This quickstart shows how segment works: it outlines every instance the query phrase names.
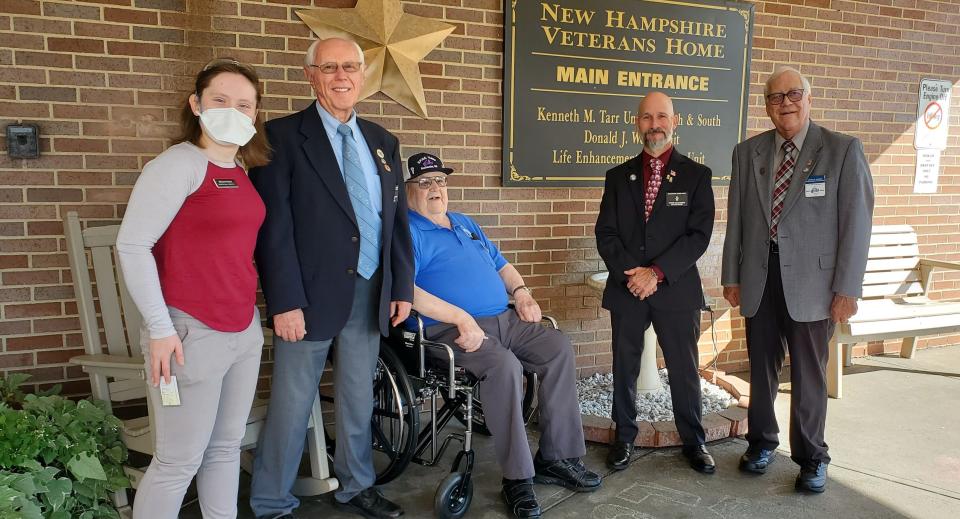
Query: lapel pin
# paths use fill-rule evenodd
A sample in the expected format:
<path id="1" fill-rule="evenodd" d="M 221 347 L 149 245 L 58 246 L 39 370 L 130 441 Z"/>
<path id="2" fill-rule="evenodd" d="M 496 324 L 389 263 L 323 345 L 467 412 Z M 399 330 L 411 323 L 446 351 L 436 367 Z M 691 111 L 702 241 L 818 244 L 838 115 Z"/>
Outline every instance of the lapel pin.
<path id="1" fill-rule="evenodd" d="M 637 175 L 632 173 L 629 176 L 629 180 L 632 181 L 636 181 L 637 179 Z"/>
<path id="2" fill-rule="evenodd" d="M 380 150 L 379 147 L 376 151 L 377 156 L 382 160 L 385 158 L 385 155 L 381 148 Z"/>
<path id="3" fill-rule="evenodd" d="M 387 172 L 391 172 L 391 167 L 389 165 L 385 164 L 384 163 L 384 168 Z"/>

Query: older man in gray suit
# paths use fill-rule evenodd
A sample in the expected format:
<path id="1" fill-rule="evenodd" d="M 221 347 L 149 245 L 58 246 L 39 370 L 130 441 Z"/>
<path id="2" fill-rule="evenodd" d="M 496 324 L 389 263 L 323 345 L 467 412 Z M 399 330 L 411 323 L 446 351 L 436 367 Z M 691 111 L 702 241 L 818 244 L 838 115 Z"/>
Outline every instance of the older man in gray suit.
<path id="1" fill-rule="evenodd" d="M 794 485 L 798 491 L 823 493 L 829 456 L 824 434 L 827 400 L 825 377 L 829 342 L 837 322 L 845 322 L 856 313 L 868 254 L 874 197 L 871 173 L 859 139 L 823 128 L 810 121 L 811 93 L 809 81 L 791 67 L 778 68 L 767 80 L 765 88 L 766 111 L 775 127 L 734 147 L 732 177 L 729 190 L 727 233 L 723 251 L 722 280 L 724 297 L 734 307 L 738 306 L 746 320 L 747 347 L 751 366 L 748 449 L 739 462 L 741 470 L 762 474 L 773 460 L 779 431 L 774 410 L 779 375 L 787 350 L 791 359 L 791 394 L 790 447 L 792 460 L 802 467 Z"/>

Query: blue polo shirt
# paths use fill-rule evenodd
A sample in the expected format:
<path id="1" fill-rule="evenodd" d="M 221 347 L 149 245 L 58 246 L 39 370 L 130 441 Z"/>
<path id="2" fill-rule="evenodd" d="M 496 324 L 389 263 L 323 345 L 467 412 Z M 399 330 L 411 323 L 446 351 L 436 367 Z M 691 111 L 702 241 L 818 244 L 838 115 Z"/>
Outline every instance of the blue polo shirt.
<path id="1" fill-rule="evenodd" d="M 497 248 L 486 236 L 475 222 L 465 215 L 453 212 L 446 213 L 452 224 L 452 230 L 437 225 L 415 211 L 409 209 L 409 218 L 415 262 L 415 284 L 429 293 L 464 310 L 476 318 L 498 315 L 507 309 L 508 299 L 499 271 L 508 263 Z M 436 320 L 423 316 L 425 326 L 436 324 Z"/>

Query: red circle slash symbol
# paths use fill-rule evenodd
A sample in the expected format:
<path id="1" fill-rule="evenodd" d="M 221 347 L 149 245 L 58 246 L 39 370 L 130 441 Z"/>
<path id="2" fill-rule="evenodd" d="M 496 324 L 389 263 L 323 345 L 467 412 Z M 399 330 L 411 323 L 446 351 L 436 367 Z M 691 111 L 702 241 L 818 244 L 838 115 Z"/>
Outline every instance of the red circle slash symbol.
<path id="1" fill-rule="evenodd" d="M 937 128 L 941 124 L 943 117 L 943 111 L 941 106 L 936 101 L 932 101 L 926 108 L 924 112 L 924 122 L 927 127 L 932 130 Z"/>

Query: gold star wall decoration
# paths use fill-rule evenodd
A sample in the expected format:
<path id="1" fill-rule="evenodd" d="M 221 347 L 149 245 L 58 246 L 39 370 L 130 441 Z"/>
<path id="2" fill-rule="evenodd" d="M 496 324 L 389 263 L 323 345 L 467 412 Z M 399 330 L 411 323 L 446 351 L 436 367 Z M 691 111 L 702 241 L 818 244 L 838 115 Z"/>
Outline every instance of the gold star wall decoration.
<path id="1" fill-rule="evenodd" d="M 455 29 L 453 25 L 429 18 L 404 13 L 399 0 L 357 0 L 356 6 L 351 9 L 318 8 L 297 11 L 298 15 L 319 38 L 342 37 L 355 40 L 364 51 L 365 71 L 365 84 L 359 99 L 364 99 L 377 92 L 381 91 L 398 103 L 426 119 L 426 103 L 418 63 L 435 48 Z"/>

